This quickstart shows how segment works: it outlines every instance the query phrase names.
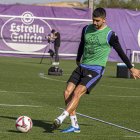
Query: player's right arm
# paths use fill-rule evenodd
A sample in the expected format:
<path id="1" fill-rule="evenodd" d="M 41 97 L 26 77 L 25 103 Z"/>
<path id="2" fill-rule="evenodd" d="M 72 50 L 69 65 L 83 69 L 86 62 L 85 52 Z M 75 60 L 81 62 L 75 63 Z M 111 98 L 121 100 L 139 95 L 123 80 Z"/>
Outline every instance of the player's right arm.
<path id="1" fill-rule="evenodd" d="M 87 27 L 88 26 L 85 26 L 82 31 L 81 38 L 81 39 L 77 53 L 76 64 L 79 65 L 80 65 L 80 61 L 83 54 L 85 41 L 84 38 L 85 31 Z"/>

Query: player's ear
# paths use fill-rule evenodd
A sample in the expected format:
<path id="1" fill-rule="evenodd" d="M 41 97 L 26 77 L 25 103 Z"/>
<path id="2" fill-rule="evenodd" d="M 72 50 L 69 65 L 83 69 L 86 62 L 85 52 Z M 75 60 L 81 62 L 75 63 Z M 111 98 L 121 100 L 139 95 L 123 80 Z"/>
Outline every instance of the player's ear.
<path id="1" fill-rule="evenodd" d="M 107 22 L 106 21 L 106 18 L 103 18 L 103 23 Z"/>

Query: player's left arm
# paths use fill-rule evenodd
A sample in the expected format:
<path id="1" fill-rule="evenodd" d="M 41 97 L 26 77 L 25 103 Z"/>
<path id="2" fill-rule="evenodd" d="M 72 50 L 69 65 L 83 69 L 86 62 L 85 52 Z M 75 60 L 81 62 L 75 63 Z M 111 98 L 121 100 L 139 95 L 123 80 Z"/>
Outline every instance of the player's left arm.
<path id="1" fill-rule="evenodd" d="M 124 52 L 120 44 L 118 37 L 115 33 L 116 32 L 112 32 L 112 34 L 109 41 L 110 46 L 112 46 L 118 54 L 122 60 L 127 66 L 131 73 L 134 78 L 135 79 L 140 78 L 140 70 L 133 67 L 130 61 Z"/>

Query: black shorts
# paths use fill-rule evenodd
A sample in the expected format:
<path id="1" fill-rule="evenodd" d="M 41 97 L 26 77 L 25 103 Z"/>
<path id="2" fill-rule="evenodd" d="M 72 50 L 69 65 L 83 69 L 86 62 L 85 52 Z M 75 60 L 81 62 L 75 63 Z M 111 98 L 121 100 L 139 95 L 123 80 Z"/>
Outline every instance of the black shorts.
<path id="1" fill-rule="evenodd" d="M 69 79 L 68 82 L 71 82 L 77 86 L 78 84 L 86 86 L 87 90 L 87 93 L 88 95 L 91 90 L 98 82 L 101 78 L 104 72 L 104 67 L 100 66 L 92 66 L 92 69 L 80 66 L 78 66 L 72 73 L 72 74 Z"/>

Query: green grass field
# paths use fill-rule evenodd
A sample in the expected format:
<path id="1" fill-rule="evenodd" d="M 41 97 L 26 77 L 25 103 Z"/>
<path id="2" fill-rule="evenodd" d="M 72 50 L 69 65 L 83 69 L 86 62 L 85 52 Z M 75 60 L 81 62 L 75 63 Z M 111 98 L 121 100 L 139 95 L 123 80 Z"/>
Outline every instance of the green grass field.
<path id="1" fill-rule="evenodd" d="M 51 76 L 47 75 L 48 69 L 50 66 L 50 59 L 44 59 L 42 64 L 39 64 L 41 58 L 22 58 L 0 57 L 0 140 L 77 140 L 75 139 L 84 140 L 135 140 L 140 139 L 140 134 L 139 134 L 123 129 L 98 121 L 78 115 L 78 118 L 81 130 L 81 133 L 75 134 L 63 134 L 59 131 L 69 126 L 70 122 L 69 118 L 66 119 L 61 127 L 53 133 L 50 131 L 50 127 L 55 117 L 59 115 L 63 111 L 59 109 L 59 107 L 63 108 L 65 107 L 63 99 L 63 91 L 65 88 L 67 80 L 72 71 L 76 66 L 75 61 L 69 60 L 61 60 L 60 65 L 64 72 L 63 76 Z M 123 78 L 116 78 L 116 63 L 108 63 L 105 74 L 102 79 L 92 92 L 88 95 L 83 96 L 77 111 L 82 114 L 121 126 L 140 132 L 140 80 L 129 79 Z M 34 124 L 32 130 L 28 133 L 20 133 L 16 130 L 15 125 L 16 118 L 22 115 L 26 115 L 32 118 Z M 39 77 L 40 73 L 46 73 L 44 78 Z M 134 65 L 138 68 L 140 68 L 140 65 Z"/>

